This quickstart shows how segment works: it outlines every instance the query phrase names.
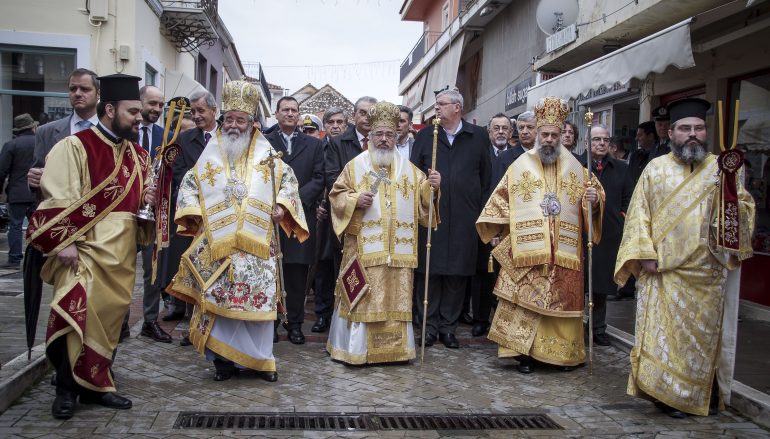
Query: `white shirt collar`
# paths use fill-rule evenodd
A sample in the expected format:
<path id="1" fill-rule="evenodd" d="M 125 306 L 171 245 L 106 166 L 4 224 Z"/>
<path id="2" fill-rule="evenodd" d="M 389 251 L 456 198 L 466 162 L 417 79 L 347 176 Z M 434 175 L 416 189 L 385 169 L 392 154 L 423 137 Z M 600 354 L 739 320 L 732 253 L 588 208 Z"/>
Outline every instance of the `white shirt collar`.
<path id="1" fill-rule="evenodd" d="M 76 112 L 73 112 L 70 122 L 70 133 L 73 134 L 81 130 L 77 124 L 84 119 L 79 116 Z M 97 125 L 99 122 L 98 116 L 95 114 L 87 120 L 94 126 Z"/>

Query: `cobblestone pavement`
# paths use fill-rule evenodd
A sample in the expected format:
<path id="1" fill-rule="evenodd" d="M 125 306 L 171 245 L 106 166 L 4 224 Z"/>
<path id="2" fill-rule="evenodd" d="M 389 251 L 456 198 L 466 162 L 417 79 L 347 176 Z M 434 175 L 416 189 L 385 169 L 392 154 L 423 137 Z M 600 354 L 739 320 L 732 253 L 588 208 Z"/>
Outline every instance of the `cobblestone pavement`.
<path id="1" fill-rule="evenodd" d="M 488 344 L 463 345 L 458 351 L 435 346 L 426 350 L 426 365 L 350 367 L 329 360 L 322 343 L 316 342 L 298 346 L 282 341 L 275 346 L 279 375 L 278 383 L 267 383 L 246 372 L 226 382 L 213 382 L 213 366 L 189 347 L 151 342 L 145 338 L 134 336 L 120 346 L 114 368 L 120 393 L 134 400 L 134 409 L 122 411 L 79 405 L 75 418 L 59 422 L 50 416 L 50 406 L 55 394 L 48 377 L 33 387 L 0 417 L 0 437 L 181 437 L 254 436 L 262 433 L 272 437 L 508 437 L 516 436 L 561 437 L 770 437 L 767 431 L 728 410 L 716 416 L 675 420 L 661 414 L 651 403 L 625 396 L 628 367 L 628 355 L 612 347 L 596 349 L 593 377 L 585 367 L 569 373 L 542 366 L 533 375 L 521 375 L 515 369 L 515 360 L 498 360 L 495 347 Z M 174 430 L 174 422 L 181 411 L 246 412 L 324 412 L 499 413 L 528 411 L 546 413 L 565 430 L 474 432 L 467 433 L 426 431 L 364 432 L 345 433 L 317 431 L 295 432 L 265 432 L 242 430 Z M 139 322 L 132 332 L 138 333 Z"/>

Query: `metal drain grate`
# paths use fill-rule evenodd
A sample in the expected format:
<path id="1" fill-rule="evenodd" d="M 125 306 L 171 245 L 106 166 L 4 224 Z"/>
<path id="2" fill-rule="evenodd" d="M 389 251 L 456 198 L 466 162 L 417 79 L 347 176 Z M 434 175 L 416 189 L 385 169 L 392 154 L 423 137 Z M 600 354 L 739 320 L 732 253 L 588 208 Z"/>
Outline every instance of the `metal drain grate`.
<path id="1" fill-rule="evenodd" d="M 173 429 L 227 429 L 250 430 L 312 430 L 345 431 L 404 430 L 524 430 L 537 429 L 557 430 L 563 428 L 545 414 L 408 414 L 404 413 L 386 414 L 364 413 L 351 414 L 341 413 L 223 413 L 201 412 L 181 412 L 174 425 Z"/>

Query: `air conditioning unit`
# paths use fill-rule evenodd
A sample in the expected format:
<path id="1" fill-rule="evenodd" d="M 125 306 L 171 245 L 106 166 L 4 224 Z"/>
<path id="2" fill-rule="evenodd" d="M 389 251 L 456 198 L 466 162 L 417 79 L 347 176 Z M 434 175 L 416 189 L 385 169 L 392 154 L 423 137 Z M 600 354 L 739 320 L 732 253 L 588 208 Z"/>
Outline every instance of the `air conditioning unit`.
<path id="1" fill-rule="evenodd" d="M 108 21 L 108 10 L 109 0 L 89 0 L 88 4 L 89 10 L 89 17 L 90 21 L 95 22 L 104 22 Z"/>

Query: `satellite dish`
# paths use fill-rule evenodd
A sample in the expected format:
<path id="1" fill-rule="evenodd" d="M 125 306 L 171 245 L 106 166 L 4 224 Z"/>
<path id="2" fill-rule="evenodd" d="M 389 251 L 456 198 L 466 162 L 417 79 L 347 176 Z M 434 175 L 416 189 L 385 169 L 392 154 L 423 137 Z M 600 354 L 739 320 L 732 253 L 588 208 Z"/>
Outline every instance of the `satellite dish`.
<path id="1" fill-rule="evenodd" d="M 536 18 L 539 28 L 549 36 L 560 30 L 575 23 L 578 17 L 578 0 L 540 0 L 536 10 Z"/>

